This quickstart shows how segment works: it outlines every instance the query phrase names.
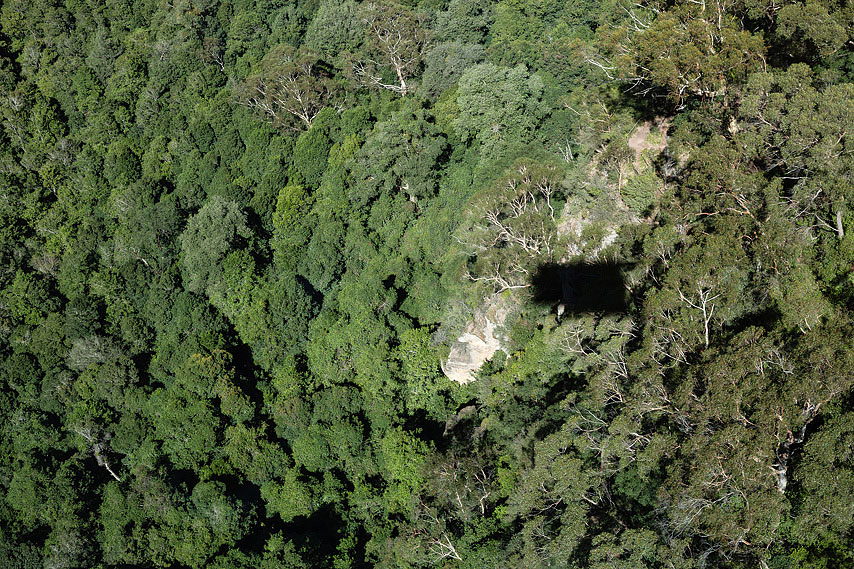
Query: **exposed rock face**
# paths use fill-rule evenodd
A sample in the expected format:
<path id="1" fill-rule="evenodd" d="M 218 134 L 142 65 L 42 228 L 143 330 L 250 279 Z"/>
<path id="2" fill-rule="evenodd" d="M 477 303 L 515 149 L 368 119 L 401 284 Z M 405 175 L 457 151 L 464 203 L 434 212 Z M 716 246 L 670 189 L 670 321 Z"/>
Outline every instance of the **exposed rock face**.
<path id="1" fill-rule="evenodd" d="M 497 350 L 501 348 L 504 339 L 498 330 L 502 327 L 509 311 L 512 301 L 507 298 L 497 297 L 488 302 L 476 312 L 472 320 L 468 322 L 463 332 L 452 345 L 447 361 L 442 362 L 442 370 L 448 378 L 463 384 L 467 383 L 475 378 L 475 374 L 482 364 L 491 358 Z"/>
<path id="2" fill-rule="evenodd" d="M 597 261 L 602 253 L 617 240 L 619 228 L 626 223 L 639 221 L 620 198 L 619 185 L 629 179 L 621 174 L 618 186 L 595 203 L 579 202 L 568 199 L 556 225 L 557 235 L 567 241 L 566 253 L 558 258 L 561 264 L 580 258 L 590 262 Z M 447 377 L 462 384 L 474 381 L 477 370 L 507 343 L 498 331 L 503 325 L 515 302 L 512 296 L 494 298 L 484 304 L 467 324 L 463 332 L 452 344 L 447 360 L 442 363 L 442 369 Z M 669 124 L 669 118 L 659 117 L 654 122 L 646 121 L 635 128 L 627 142 L 634 155 L 632 165 L 635 174 L 651 167 L 650 158 L 665 149 Z M 592 224 L 597 224 L 601 231 L 586 237 L 583 230 Z"/>

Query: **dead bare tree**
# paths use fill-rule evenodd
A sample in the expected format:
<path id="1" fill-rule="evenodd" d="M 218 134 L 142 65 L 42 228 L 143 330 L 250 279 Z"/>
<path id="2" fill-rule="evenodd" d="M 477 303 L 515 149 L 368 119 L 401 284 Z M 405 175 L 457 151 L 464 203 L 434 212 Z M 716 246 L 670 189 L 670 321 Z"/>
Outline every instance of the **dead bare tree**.
<path id="1" fill-rule="evenodd" d="M 714 300 L 718 298 L 721 294 L 712 295 L 712 288 L 704 285 L 702 281 L 697 283 L 696 290 L 696 296 L 688 297 L 679 289 L 677 289 L 680 299 L 691 308 L 700 311 L 702 316 L 704 331 L 704 338 L 705 348 L 709 346 L 709 326 L 714 314 L 715 308 Z"/>
<path id="2" fill-rule="evenodd" d="M 121 478 L 117 475 L 110 465 L 104 453 L 108 450 L 107 437 L 96 437 L 91 427 L 78 427 L 74 430 L 91 444 L 91 448 L 96 459 L 97 464 L 104 467 L 108 472 L 116 481 L 121 482 Z"/>

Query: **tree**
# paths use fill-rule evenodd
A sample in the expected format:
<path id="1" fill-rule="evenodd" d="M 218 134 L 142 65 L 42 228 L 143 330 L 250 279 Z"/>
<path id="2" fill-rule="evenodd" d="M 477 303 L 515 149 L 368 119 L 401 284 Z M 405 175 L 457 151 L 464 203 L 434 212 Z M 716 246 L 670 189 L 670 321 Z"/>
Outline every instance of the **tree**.
<path id="1" fill-rule="evenodd" d="M 484 49 L 479 44 L 467 44 L 455 41 L 438 44 L 431 48 L 424 57 L 426 63 L 422 82 L 419 88 L 419 94 L 423 94 L 432 99 L 438 99 L 442 93 L 454 86 L 467 68 L 482 61 L 484 57 Z"/>
<path id="2" fill-rule="evenodd" d="M 546 560 L 558 563 L 566 563 L 573 554 L 586 533 L 585 520 L 587 510 L 598 505 L 605 499 L 600 476 L 595 469 L 586 468 L 578 448 L 573 431 L 582 433 L 588 420 L 599 420 L 594 414 L 587 419 L 582 416 L 563 425 L 560 430 L 535 443 L 533 465 L 518 474 L 518 483 L 514 485 L 507 504 L 507 516 L 512 519 L 519 517 L 522 521 L 522 540 L 530 563 Z"/>
<path id="3" fill-rule="evenodd" d="M 425 328 L 416 328 L 403 332 L 400 336 L 400 344 L 397 349 L 397 357 L 401 363 L 401 376 L 405 383 L 403 395 L 408 410 L 412 415 L 423 409 L 437 417 L 441 417 L 446 410 L 440 392 L 443 385 L 438 356 L 431 344 L 429 331 Z"/>
<path id="4" fill-rule="evenodd" d="M 364 40 L 364 31 L 359 18 L 357 4 L 351 0 L 324 0 L 320 5 L 314 17 L 307 27 L 305 38 L 305 46 L 324 54 L 334 57 L 341 55 L 346 52 L 355 50 Z"/>
<path id="5" fill-rule="evenodd" d="M 266 483 L 261 487 L 261 495 L 266 503 L 268 515 L 277 514 L 285 521 L 289 521 L 297 517 L 310 515 L 315 510 L 315 500 L 309 485 L 300 480 L 299 469 L 291 468 L 279 474 L 279 480 Z"/>
<path id="6" fill-rule="evenodd" d="M 555 168 L 521 160 L 489 188 L 475 195 L 470 204 L 466 222 L 459 228 L 457 240 L 466 259 L 465 273 L 469 280 L 483 284 L 485 289 L 496 294 L 507 290 L 529 288 L 537 265 L 556 262 L 562 254 L 561 240 L 557 230 L 557 219 L 562 209 L 565 193 L 558 179 L 559 171 Z"/>
<path id="7" fill-rule="evenodd" d="M 311 208 L 312 202 L 312 197 L 301 185 L 289 184 L 279 191 L 273 216 L 273 233 L 272 244 L 274 252 L 274 260 L 277 266 L 286 269 L 295 268 L 301 256 L 300 252 L 307 243 L 312 233 L 306 218 Z"/>
<path id="8" fill-rule="evenodd" d="M 293 154 L 294 167 L 302 177 L 306 185 L 316 189 L 320 184 L 322 176 L 328 165 L 328 157 L 331 145 L 329 124 L 315 124 L 315 127 L 299 135 L 294 145 Z"/>
<path id="9" fill-rule="evenodd" d="M 843 216 L 851 209 L 850 194 L 846 189 L 854 174 L 854 164 L 847 150 L 852 143 L 847 126 L 846 112 L 854 103 L 854 87 L 850 84 L 835 85 L 822 89 L 816 88 L 812 71 L 805 64 L 796 64 L 786 70 L 775 73 L 758 73 L 751 76 L 746 86 L 744 99 L 739 109 L 739 117 L 747 131 L 743 137 L 757 146 L 756 151 L 765 168 L 794 182 L 792 188 L 780 196 L 788 205 L 788 214 L 816 229 L 832 232 L 840 239 L 844 238 Z"/>
<path id="10" fill-rule="evenodd" d="M 850 531 L 852 523 L 851 502 L 841 497 L 851 492 L 854 487 L 854 472 L 851 467 L 851 440 L 854 435 L 854 419 L 850 412 L 829 417 L 827 421 L 816 433 L 811 436 L 804 447 L 804 455 L 800 460 L 793 478 L 803 486 L 797 498 L 797 523 L 806 536 L 828 537 L 832 540 L 839 540 Z"/>
<path id="11" fill-rule="evenodd" d="M 112 254 L 114 261 L 118 264 L 129 262 L 140 262 L 155 275 L 162 275 L 171 264 L 177 252 L 176 242 L 180 231 L 180 219 L 175 202 L 168 197 L 150 205 L 144 203 L 147 196 L 131 194 L 126 194 L 123 198 L 118 215 L 121 227 L 116 230 Z"/>
<path id="12" fill-rule="evenodd" d="M 714 331 L 758 309 L 752 294 L 752 276 L 743 251 L 732 238 L 719 233 L 702 238 L 670 262 L 661 289 L 651 292 L 645 306 L 654 331 L 649 340 L 655 344 L 653 359 L 661 365 L 685 364 L 690 353 L 700 345 L 708 347 Z"/>
<path id="13" fill-rule="evenodd" d="M 842 16 L 834 2 L 810 2 L 790 4 L 782 7 L 771 16 L 776 24 L 775 34 L 790 54 L 808 61 L 833 55 L 842 47 L 848 35 L 841 23 Z"/>
<path id="14" fill-rule="evenodd" d="M 590 555 L 591 569 L 641 569 L 647 567 L 655 567 L 666 554 L 671 563 L 679 560 L 669 556 L 677 552 L 672 550 L 666 552 L 660 551 L 659 538 L 654 531 L 643 529 L 629 529 L 617 535 L 606 533 L 600 534 L 593 539 L 593 548 Z"/>
<path id="15" fill-rule="evenodd" d="M 521 147 L 532 140 L 534 130 L 545 114 L 545 107 L 542 101 L 544 85 L 538 75 L 530 75 L 524 67 L 503 68 L 486 62 L 469 68 L 463 73 L 459 81 L 457 92 L 458 115 L 451 123 L 464 141 L 478 143 L 482 164 L 490 164 L 494 161 L 506 158 L 512 149 Z"/>
<path id="16" fill-rule="evenodd" d="M 588 62 L 602 70 L 608 78 L 628 82 L 636 93 L 648 93 L 658 87 L 677 105 L 692 97 L 707 99 L 730 97 L 729 85 L 743 81 L 750 72 L 759 70 L 764 66 L 766 49 L 762 37 L 741 28 L 737 19 L 731 16 L 733 5 L 725 1 L 715 1 L 708 5 L 682 1 L 669 10 L 659 10 L 653 3 L 640 5 L 626 11 L 627 16 L 618 28 L 605 32 L 604 44 L 612 44 L 613 56 L 608 60 L 595 55 L 587 58 Z"/>
<path id="17" fill-rule="evenodd" d="M 493 8 L 491 3 L 481 0 L 451 0 L 446 10 L 438 13 L 436 19 L 436 34 L 443 41 L 475 45 L 482 44 L 484 38 L 489 31 L 493 21 Z"/>
<path id="18" fill-rule="evenodd" d="M 418 72 L 424 54 L 430 43 L 430 33 L 408 9 L 400 5 L 382 2 L 365 4 L 362 14 L 362 19 L 366 27 L 368 54 L 368 58 L 355 61 L 352 70 L 357 79 L 364 85 L 383 88 L 404 96 L 411 92 L 412 86 L 407 83 Z M 396 78 L 396 83 L 389 82 L 383 75 L 383 67 L 389 68 Z"/>
<path id="19" fill-rule="evenodd" d="M 428 450 L 427 445 L 400 428 L 389 430 L 378 443 L 378 461 L 383 470 L 388 486 L 384 494 L 385 505 L 388 513 L 407 511 L 411 497 L 423 482 L 420 472 L 421 465 Z"/>
<path id="20" fill-rule="evenodd" d="M 232 546 L 245 535 L 253 517 L 244 504 L 240 503 L 235 497 L 228 494 L 223 482 L 209 481 L 197 484 L 193 489 L 190 499 L 190 514 L 194 519 L 193 530 L 197 531 L 202 527 L 210 531 L 213 539 L 208 555 L 212 555 L 215 551 L 224 545 Z M 198 555 L 199 551 L 193 554 Z"/>
<path id="21" fill-rule="evenodd" d="M 433 122 L 432 117 L 426 110 L 417 109 L 405 109 L 392 114 L 389 120 L 377 123 L 352 161 L 351 172 L 355 182 L 349 192 L 351 203 L 359 208 L 365 206 L 382 194 L 393 196 L 400 194 L 416 205 L 434 196 L 437 191 L 438 181 L 436 173 L 447 145 L 446 139 Z"/>
<path id="22" fill-rule="evenodd" d="M 237 90 L 237 95 L 244 104 L 259 113 L 277 126 L 292 126 L 292 118 L 300 121 L 305 128 L 310 128 L 317 115 L 331 101 L 334 90 L 334 81 L 329 67 L 324 64 L 319 55 L 305 48 L 296 49 L 288 45 L 278 45 L 267 54 L 259 65 L 259 70 L 245 81 Z"/>
<path id="23" fill-rule="evenodd" d="M 152 393 L 147 405 L 147 414 L 154 429 L 154 436 L 161 441 L 163 449 L 175 468 L 200 472 L 210 463 L 212 455 L 217 451 L 221 430 L 221 421 L 213 409 L 210 399 L 202 397 L 179 387 L 171 387 L 166 389 L 158 388 Z"/>
<path id="24" fill-rule="evenodd" d="M 237 204 L 215 195 L 193 216 L 188 220 L 186 228 L 179 238 L 181 248 L 182 270 L 186 290 L 198 293 L 206 293 L 221 281 L 223 273 L 222 263 L 228 253 L 246 244 L 252 234 L 247 224 L 245 215 Z"/>

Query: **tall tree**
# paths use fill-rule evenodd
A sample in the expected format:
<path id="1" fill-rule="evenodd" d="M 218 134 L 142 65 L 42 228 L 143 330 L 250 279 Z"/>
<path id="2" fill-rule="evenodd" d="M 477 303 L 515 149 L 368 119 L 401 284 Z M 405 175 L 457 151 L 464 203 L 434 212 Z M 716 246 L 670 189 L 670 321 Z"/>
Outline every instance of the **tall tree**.
<path id="1" fill-rule="evenodd" d="M 403 6 L 391 3 L 368 3 L 363 6 L 362 19 L 366 27 L 368 54 L 366 59 L 356 59 L 352 69 L 355 76 L 361 83 L 369 86 L 387 89 L 404 97 L 412 91 L 411 80 L 418 72 L 424 55 L 430 43 L 431 35 L 429 31 L 410 10 Z M 384 69 L 388 69 L 393 75 L 396 82 L 392 82 L 384 77 Z"/>

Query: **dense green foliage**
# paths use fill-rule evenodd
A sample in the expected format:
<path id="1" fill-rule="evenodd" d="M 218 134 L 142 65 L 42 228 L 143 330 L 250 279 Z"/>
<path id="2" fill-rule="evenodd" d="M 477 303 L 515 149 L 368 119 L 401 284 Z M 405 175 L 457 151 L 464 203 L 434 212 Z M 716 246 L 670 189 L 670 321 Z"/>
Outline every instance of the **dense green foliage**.
<path id="1" fill-rule="evenodd" d="M 848 1 L 695 1 L 411 0 L 404 2 L 241 0 L 5 0 L 0 13 L 0 566 L 9 568 L 208 567 L 216 569 L 349 567 L 792 569 L 854 566 L 854 10 Z M 629 305 L 624 313 L 580 312 L 559 319 L 530 293 L 537 268 L 581 259 L 606 261 L 621 267 Z M 439 364 L 474 313 L 499 301 L 507 308 L 505 346 L 464 386 L 447 379 Z"/>

